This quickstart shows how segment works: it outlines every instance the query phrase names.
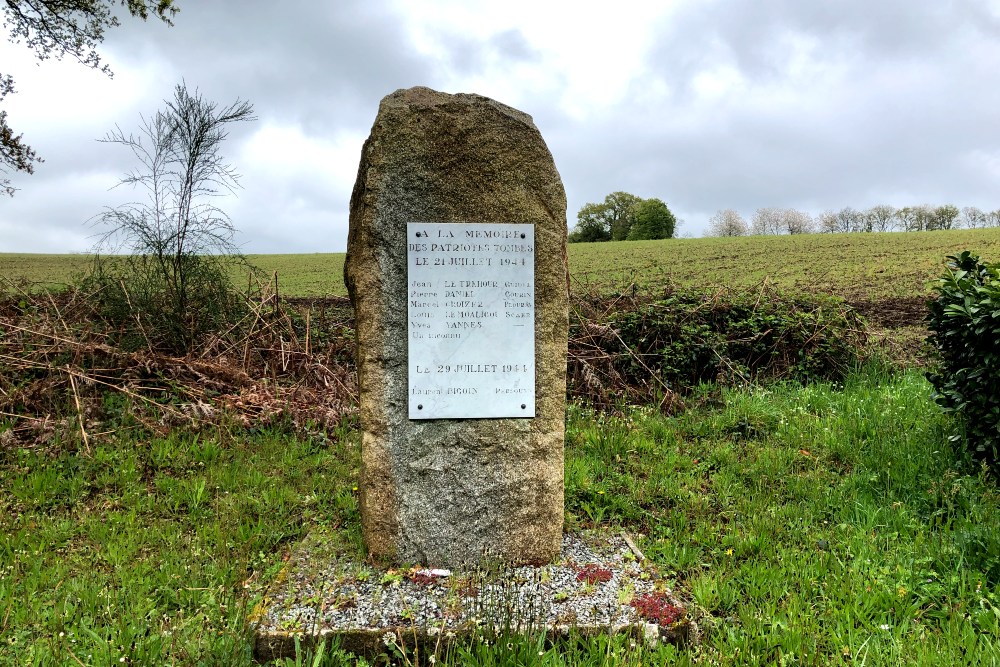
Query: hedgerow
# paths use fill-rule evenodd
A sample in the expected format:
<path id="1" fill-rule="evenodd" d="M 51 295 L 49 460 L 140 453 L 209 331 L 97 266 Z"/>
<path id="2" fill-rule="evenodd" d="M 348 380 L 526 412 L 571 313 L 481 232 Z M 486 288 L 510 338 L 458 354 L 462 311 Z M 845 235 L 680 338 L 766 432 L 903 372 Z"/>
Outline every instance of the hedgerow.
<path id="1" fill-rule="evenodd" d="M 656 398 L 664 409 L 680 406 L 680 397 L 699 384 L 710 382 L 730 385 L 775 380 L 811 381 L 816 380 L 839 381 L 865 357 L 869 336 L 862 317 L 839 299 L 820 295 L 779 292 L 764 285 L 752 290 L 723 290 L 708 292 L 669 287 L 658 294 L 576 297 L 570 332 L 570 392 L 602 406 L 618 402 L 647 403 Z"/>

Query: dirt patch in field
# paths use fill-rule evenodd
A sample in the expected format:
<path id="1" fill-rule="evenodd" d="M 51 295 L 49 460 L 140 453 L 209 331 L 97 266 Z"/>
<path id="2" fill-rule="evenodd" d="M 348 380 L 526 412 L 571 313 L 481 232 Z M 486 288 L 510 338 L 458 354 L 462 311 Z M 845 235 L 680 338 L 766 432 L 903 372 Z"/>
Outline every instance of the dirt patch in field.
<path id="1" fill-rule="evenodd" d="M 847 303 L 863 316 L 872 326 L 877 328 L 892 329 L 917 326 L 923 326 L 927 311 L 928 297 L 891 297 L 875 300 L 848 300 Z"/>

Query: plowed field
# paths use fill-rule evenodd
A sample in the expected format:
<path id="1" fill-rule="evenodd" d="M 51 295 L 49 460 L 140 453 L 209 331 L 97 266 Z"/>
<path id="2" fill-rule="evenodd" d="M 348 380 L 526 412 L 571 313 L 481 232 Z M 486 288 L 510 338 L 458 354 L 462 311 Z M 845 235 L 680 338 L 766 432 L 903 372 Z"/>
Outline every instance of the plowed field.
<path id="1" fill-rule="evenodd" d="M 660 241 L 575 244 L 569 246 L 569 262 L 574 289 L 622 290 L 655 288 L 669 281 L 687 287 L 717 288 L 722 287 L 750 288 L 763 282 L 779 288 L 837 294 L 856 307 L 877 326 L 891 328 L 920 324 L 930 283 L 942 273 L 946 256 L 968 249 L 991 261 L 1000 261 L 1000 229 L 906 233 L 813 235 L 770 237 L 674 239 Z M 249 259 L 271 275 L 277 274 L 280 294 L 308 298 L 346 295 L 342 277 L 344 254 L 331 254 L 255 255 Z M 46 255 L 0 254 L 0 289 L 12 289 L 11 283 L 24 278 L 32 287 L 63 287 L 88 265 L 85 255 Z"/>

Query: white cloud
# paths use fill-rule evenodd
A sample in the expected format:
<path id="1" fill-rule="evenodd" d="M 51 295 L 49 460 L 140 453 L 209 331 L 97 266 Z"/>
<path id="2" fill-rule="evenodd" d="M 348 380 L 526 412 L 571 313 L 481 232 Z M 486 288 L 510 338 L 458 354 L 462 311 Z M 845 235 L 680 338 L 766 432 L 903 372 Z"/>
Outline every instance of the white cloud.
<path id="1" fill-rule="evenodd" d="M 117 124 L 127 131 L 159 107 L 181 78 L 221 105 L 240 97 L 253 102 L 259 122 L 234 129 L 223 151 L 244 176 L 238 197 L 222 200 L 252 252 L 344 250 L 349 200 L 362 145 L 383 95 L 413 85 L 488 95 L 533 115 L 548 143 L 567 188 L 571 225 L 580 206 L 619 189 L 666 200 L 696 234 L 714 210 L 733 206 L 747 214 L 757 207 L 860 208 L 879 201 L 899 205 L 924 201 L 995 208 L 1000 129 L 993 117 L 1000 100 L 1000 0 L 916 4 L 903 0 L 804 3 L 799 0 L 702 0 L 551 3 L 528 0 L 486 4 L 464 0 L 346 0 L 321 8 L 307 0 L 219 2 L 186 4 L 172 29 L 154 22 L 122 24 L 100 49 L 117 74 L 112 80 L 73 61 L 36 63 L 29 50 L 0 41 L 0 70 L 16 75 L 19 92 L 3 102 L 12 126 L 47 159 L 34 176 L 12 176 L 20 191 L 13 200 L 0 200 L 0 247 L 23 251 L 79 250 L 79 224 L 122 193 L 107 190 L 131 165 L 126 151 L 94 142 Z"/>
<path id="2" fill-rule="evenodd" d="M 644 61 L 654 37 L 650 27 L 670 11 L 670 3 L 624 1 L 611 4 L 589 0 L 570 5 L 523 0 L 478 4 L 455 0 L 441 0 L 424 4 L 399 1 L 394 6 L 403 15 L 416 50 L 437 62 L 441 85 L 450 90 L 486 94 L 531 112 L 530 104 L 539 102 L 539 95 L 556 102 L 563 113 L 582 119 L 622 103 L 633 81 L 642 74 Z M 513 61 L 502 49 L 490 48 L 491 39 L 514 32 L 522 38 L 531 56 Z M 486 46 L 485 53 L 478 53 L 474 69 L 470 67 L 468 48 L 460 48 L 466 41 Z"/>
<path id="3" fill-rule="evenodd" d="M 243 170 L 255 172 L 255 177 L 263 176 L 276 181 L 294 182 L 306 180 L 323 182 L 331 186 L 353 180 L 365 137 L 362 133 L 345 130 L 330 136 L 310 136 L 298 125 L 283 125 L 270 121 L 266 121 L 254 130 L 253 134 L 244 141 L 240 149 L 238 160 Z"/>
<path id="4" fill-rule="evenodd" d="M 141 107 L 151 96 L 155 98 L 164 87 L 172 84 L 174 73 L 158 62 L 142 62 L 130 67 L 117 68 L 113 78 L 72 60 L 37 62 L 28 49 L 0 40 L 0 58 L 3 73 L 14 76 L 16 92 L 4 100 L 4 109 L 9 112 L 11 125 L 27 139 L 32 135 L 43 135 L 54 130 L 99 131 L 102 135 L 118 119 L 123 121 L 135 115 L 135 111 L 148 111 Z"/>

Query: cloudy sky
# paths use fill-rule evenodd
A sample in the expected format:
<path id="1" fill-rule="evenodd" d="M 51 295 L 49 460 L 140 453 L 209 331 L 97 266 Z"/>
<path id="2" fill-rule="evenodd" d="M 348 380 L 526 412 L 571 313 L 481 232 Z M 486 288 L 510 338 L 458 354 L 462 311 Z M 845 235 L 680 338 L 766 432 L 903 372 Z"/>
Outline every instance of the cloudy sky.
<path id="1" fill-rule="evenodd" d="M 112 79 L 72 61 L 38 63 L 29 49 L 0 40 L 0 72 L 13 74 L 18 92 L 4 101 L 10 125 L 46 159 L 32 176 L 13 174 L 16 197 L 0 199 L 0 252 L 83 252 L 92 246 L 94 229 L 86 223 L 106 205 L 136 196 L 113 185 L 135 164 L 126 149 L 95 141 L 117 125 L 127 132 L 158 109 L 182 78 L 208 98 L 225 104 L 241 97 L 253 103 L 258 121 L 234 129 L 223 151 L 244 177 L 238 197 L 220 202 L 240 230 L 242 248 L 249 253 L 341 252 L 346 244 L 349 199 L 361 149 L 383 95 L 413 85 L 487 95 L 533 115 L 554 156 L 567 191 L 569 226 L 581 206 L 617 190 L 664 199 L 682 221 L 681 234 L 699 237 L 715 210 L 734 207 L 748 217 L 758 206 L 795 207 L 815 214 L 825 209 L 929 203 L 1000 208 L 1000 0 L 682 0 L 657 2 L 521 0 L 341 0 L 327 3 L 305 0 L 179 0 L 174 28 L 130 20 L 108 35 L 99 52 L 116 73 Z"/>

